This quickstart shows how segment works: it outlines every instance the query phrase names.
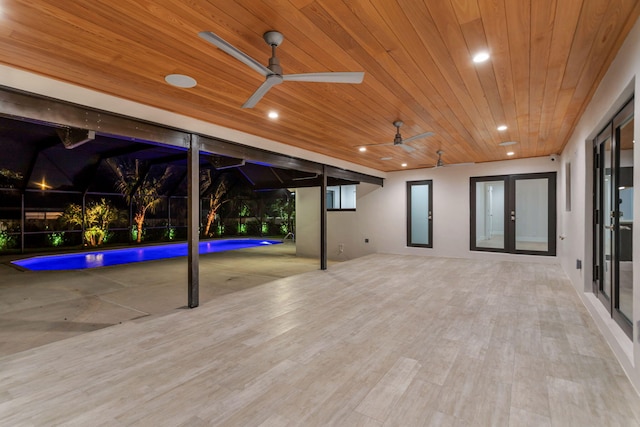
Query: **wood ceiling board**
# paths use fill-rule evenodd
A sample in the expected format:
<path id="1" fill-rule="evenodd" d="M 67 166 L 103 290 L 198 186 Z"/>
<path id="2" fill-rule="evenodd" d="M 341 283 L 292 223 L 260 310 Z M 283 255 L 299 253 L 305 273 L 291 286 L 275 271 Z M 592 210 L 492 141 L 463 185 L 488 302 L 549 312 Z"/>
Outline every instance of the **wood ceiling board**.
<path id="1" fill-rule="evenodd" d="M 443 43 L 435 43 L 441 46 L 439 51 L 431 54 L 436 57 L 441 72 L 461 105 L 465 116 L 466 126 L 473 139 L 467 143 L 478 145 L 483 150 L 489 150 L 494 143 L 492 134 L 487 125 L 482 121 L 489 116 L 489 108 L 481 88 L 471 56 L 449 1 L 442 2 L 431 2 L 427 5 L 430 15 L 436 17 L 431 19 L 431 26 L 439 32 L 437 39 Z M 416 9 L 416 16 L 421 13 Z"/>
<path id="2" fill-rule="evenodd" d="M 635 0 L 470 0 L 372 0 L 364 1 L 342 0 L 228 0 L 224 2 L 165 0 L 160 1 L 112 2 L 106 0 L 53 2 L 17 0 L 4 7 L 4 19 L 0 35 L 0 62 L 60 80 L 316 152 L 385 171 L 398 170 L 403 160 L 411 165 L 435 162 L 435 150 L 444 149 L 449 163 L 505 159 L 505 149 L 497 143 L 515 139 L 518 158 L 560 152 L 605 71 L 640 12 Z M 290 82 L 274 87 L 252 111 L 239 108 L 263 81 L 263 77 L 198 36 L 198 31 L 213 31 L 266 66 L 270 52 L 261 35 L 272 28 L 282 32 L 286 38 L 277 52 L 286 73 L 334 71 L 366 71 L 361 85 L 339 85 Z M 408 154 L 398 146 L 358 153 L 357 144 L 390 142 L 394 132 L 391 122 L 399 118 L 406 123 L 401 132 L 406 137 L 431 130 L 437 135 L 412 142 L 417 151 Z M 171 87 L 163 81 L 167 73 L 184 73 L 197 79 L 198 87 L 184 90 Z M 471 62 L 470 53 L 485 43 L 493 57 L 479 68 Z M 264 118 L 270 107 L 281 113 L 276 122 Z M 510 129 L 501 133 L 494 128 L 503 121 Z M 380 161 L 378 156 L 389 154 L 393 161 Z"/>
<path id="3" fill-rule="evenodd" d="M 531 32 L 530 63 L 529 131 L 529 138 L 533 155 L 538 156 L 542 155 L 541 146 L 543 142 L 539 138 L 540 121 L 547 77 L 547 72 L 555 19 L 556 0 L 534 0 L 531 4 Z"/>
<path id="4" fill-rule="evenodd" d="M 457 119 L 453 114 L 453 110 L 438 93 L 437 88 L 430 81 L 425 72 L 436 68 L 430 56 L 425 54 L 413 55 L 406 55 L 406 46 L 390 45 L 384 48 L 386 52 L 379 55 L 378 60 L 391 73 L 389 77 L 399 82 L 402 86 L 407 88 L 408 92 L 401 102 L 410 109 L 399 110 L 394 116 L 386 116 L 389 124 L 398 118 L 402 118 L 405 123 L 402 129 L 404 135 L 408 136 L 433 130 L 437 134 L 456 134 L 456 128 L 451 123 L 459 123 Z M 367 22 L 380 22 L 377 28 L 384 28 L 387 32 L 378 35 L 379 41 L 397 39 L 411 45 L 418 51 L 424 49 L 416 30 L 409 26 L 391 28 L 385 24 L 382 17 L 378 15 L 374 18 L 368 17 Z M 426 145 L 428 140 L 415 141 L 414 146 Z M 419 76 L 423 83 L 421 86 L 415 83 Z M 356 11 L 361 17 L 368 10 Z M 404 14 L 399 19 L 405 19 Z"/>
<path id="5" fill-rule="evenodd" d="M 625 8 L 610 4 L 607 0 L 600 0 L 600 6 L 596 15 L 599 19 L 600 26 L 591 31 L 596 34 L 590 47 L 590 52 L 582 64 L 582 71 L 576 85 L 563 122 L 559 132 L 559 138 L 563 141 L 569 137 L 592 96 L 597 88 L 597 84 L 589 84 L 589 82 L 599 82 L 615 57 L 610 52 L 618 50 L 622 42 L 611 29 L 616 28 L 621 28 L 625 26 L 630 12 Z M 591 26 L 595 23 L 590 19 L 583 20 L 581 15 L 581 19 L 585 26 Z M 636 4 L 634 8 L 636 15 L 639 9 Z"/>
<path id="6" fill-rule="evenodd" d="M 555 19 L 546 74 L 545 90 L 541 112 L 538 140 L 545 142 L 543 152 L 553 152 L 557 153 L 561 152 L 562 142 L 559 137 L 561 124 L 553 117 L 563 117 L 569 102 L 563 102 L 560 96 L 561 88 L 567 65 L 567 59 L 566 52 L 570 51 L 574 33 L 577 26 L 581 6 L 578 2 L 556 3 Z"/>
<path id="7" fill-rule="evenodd" d="M 464 141 L 469 147 L 468 153 L 475 156 L 480 155 L 480 151 L 474 142 L 475 140 L 472 134 L 474 127 L 467 110 L 454 91 L 451 80 L 460 87 L 464 86 L 463 82 L 455 74 L 451 74 L 454 65 L 429 13 L 425 8 L 417 7 L 415 3 L 410 1 L 403 4 L 404 15 L 413 17 L 411 24 L 421 40 L 421 48 L 414 51 L 413 57 L 423 71 L 426 77 L 425 81 L 431 83 L 433 89 L 447 104 L 438 106 L 435 111 L 441 112 L 448 122 L 443 122 L 444 132 L 434 126 L 436 133 L 449 136 L 451 141 Z M 446 61 L 449 65 L 442 65 Z M 457 92 L 464 92 L 464 88 Z M 425 53 L 421 52 L 423 48 Z"/>
<path id="8" fill-rule="evenodd" d="M 512 71 L 509 59 L 509 39 L 499 35 L 508 34 L 508 30 L 504 0 L 479 0 L 479 6 L 483 27 L 487 36 L 487 46 L 491 46 L 492 64 L 496 80 L 497 88 L 502 104 L 504 116 L 504 122 L 495 123 L 499 126 L 508 124 L 508 129 L 499 133 L 498 140 L 501 142 L 519 139 L 519 133 Z"/>

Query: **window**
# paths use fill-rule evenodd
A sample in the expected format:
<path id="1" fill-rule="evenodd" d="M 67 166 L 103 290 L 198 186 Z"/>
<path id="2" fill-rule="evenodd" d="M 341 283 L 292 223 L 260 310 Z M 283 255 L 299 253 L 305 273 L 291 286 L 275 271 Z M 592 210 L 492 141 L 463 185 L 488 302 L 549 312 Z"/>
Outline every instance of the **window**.
<path id="1" fill-rule="evenodd" d="M 424 180 L 422 181 L 411 181 L 407 182 L 407 246 L 433 248 L 432 235 L 432 180 Z"/>
<path id="2" fill-rule="evenodd" d="M 471 178 L 471 250 L 540 255 L 555 255 L 556 247 L 555 241 L 556 207 L 556 173 L 551 173 L 530 174 Z"/>
<path id="3" fill-rule="evenodd" d="M 326 204 L 327 210 L 356 210 L 356 184 L 351 185 L 328 186 L 326 192 Z"/>

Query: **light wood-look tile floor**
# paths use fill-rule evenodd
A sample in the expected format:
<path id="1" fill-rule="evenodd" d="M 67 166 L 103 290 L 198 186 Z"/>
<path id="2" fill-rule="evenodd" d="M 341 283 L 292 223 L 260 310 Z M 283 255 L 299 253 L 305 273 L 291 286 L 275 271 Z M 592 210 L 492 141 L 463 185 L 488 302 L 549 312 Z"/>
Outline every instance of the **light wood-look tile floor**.
<path id="1" fill-rule="evenodd" d="M 0 426 L 77 426 L 397 426 L 432 425 L 461 426 L 640 426 L 640 400 L 559 266 L 388 255 L 373 255 L 331 266 L 328 271 L 315 271 L 285 278 L 214 298 L 197 309 L 179 311 L 163 316 L 127 322 L 0 358 Z"/>

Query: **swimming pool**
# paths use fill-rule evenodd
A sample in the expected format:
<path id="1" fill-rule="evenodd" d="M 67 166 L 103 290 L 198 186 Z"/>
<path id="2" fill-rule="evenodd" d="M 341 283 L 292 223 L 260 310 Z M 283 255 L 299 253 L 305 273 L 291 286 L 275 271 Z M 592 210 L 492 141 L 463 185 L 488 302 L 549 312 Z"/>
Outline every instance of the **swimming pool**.
<path id="1" fill-rule="evenodd" d="M 48 270 L 73 270 L 93 268 L 148 261 L 186 256 L 188 251 L 187 243 L 170 244 L 98 251 L 80 253 L 39 256 L 13 261 L 11 263 L 25 269 L 41 271 Z M 216 240 L 199 242 L 199 254 L 234 250 L 259 246 L 267 246 L 282 243 L 276 240 L 252 239 L 231 239 L 227 240 Z"/>

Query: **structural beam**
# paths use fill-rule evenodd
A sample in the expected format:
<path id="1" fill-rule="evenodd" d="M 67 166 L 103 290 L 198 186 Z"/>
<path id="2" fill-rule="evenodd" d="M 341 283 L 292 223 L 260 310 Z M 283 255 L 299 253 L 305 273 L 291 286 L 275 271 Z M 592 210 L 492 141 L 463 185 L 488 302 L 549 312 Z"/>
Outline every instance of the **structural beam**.
<path id="1" fill-rule="evenodd" d="M 72 149 L 82 145 L 88 142 L 95 140 L 95 131 L 86 129 L 80 129 L 67 127 L 65 128 L 59 128 L 56 130 L 59 137 L 63 144 L 66 149 Z"/>
<path id="2" fill-rule="evenodd" d="M 364 182 L 376 185 L 383 186 L 385 179 L 361 173 L 338 168 L 331 166 L 327 166 L 327 174 L 332 178 L 347 180 L 351 181 Z"/>
<path id="3" fill-rule="evenodd" d="M 98 135 L 110 136 L 135 142 L 154 142 L 181 148 L 188 148 L 189 142 L 189 133 L 138 120 L 117 115 L 113 113 L 91 109 L 87 107 L 35 95 L 7 88 L 0 87 L 0 115 L 11 118 L 35 123 L 74 128 L 92 130 Z"/>
<path id="4" fill-rule="evenodd" d="M 210 137 L 201 136 L 202 147 L 202 151 L 213 154 L 242 159 L 249 163 L 256 163 L 265 166 L 270 166 L 307 172 L 312 173 L 321 173 L 321 165 L 317 163 L 272 152 L 253 147 L 243 146 L 239 144 Z"/>
<path id="5" fill-rule="evenodd" d="M 199 158 L 200 149 L 199 136 L 192 134 L 187 156 L 188 160 L 188 220 L 188 234 L 187 238 L 188 242 L 188 308 L 196 308 L 199 304 L 199 171 L 200 167 Z"/>

